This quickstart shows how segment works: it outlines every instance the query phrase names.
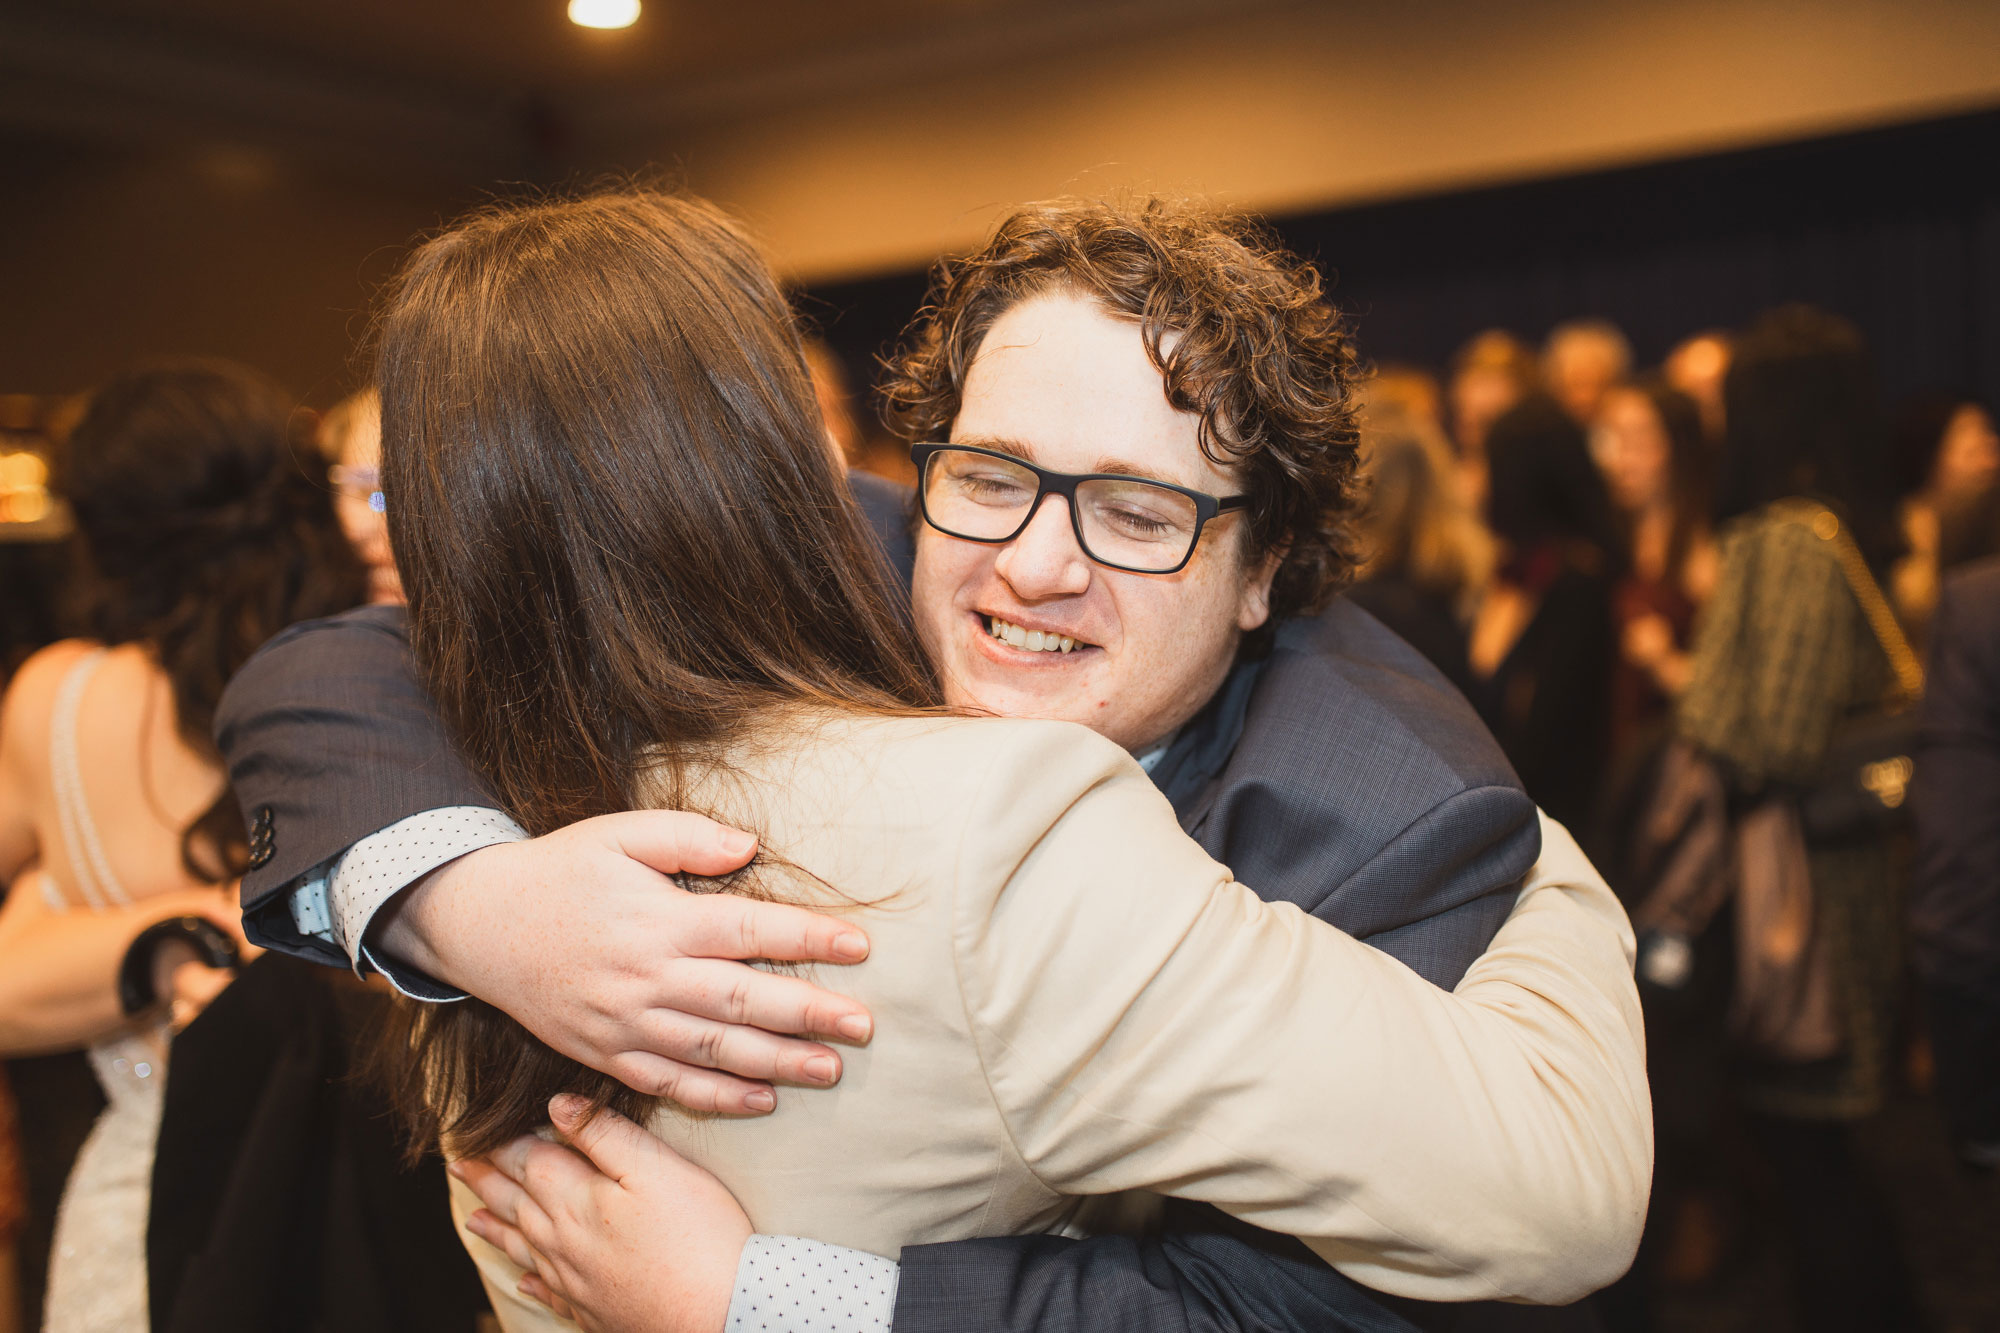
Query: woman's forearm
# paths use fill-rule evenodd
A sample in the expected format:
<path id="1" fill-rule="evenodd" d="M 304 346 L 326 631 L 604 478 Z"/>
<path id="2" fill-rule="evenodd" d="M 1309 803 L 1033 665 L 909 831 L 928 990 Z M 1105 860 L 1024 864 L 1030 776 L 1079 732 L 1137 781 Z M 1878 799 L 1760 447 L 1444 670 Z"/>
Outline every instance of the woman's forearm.
<path id="1" fill-rule="evenodd" d="M 1191 911 L 1173 870 L 1120 850 L 1146 880 L 1119 892 L 1120 871 L 1098 862 L 1110 893 L 1006 896 L 992 912 L 995 942 L 1038 930 L 1063 941 L 1029 986 L 1010 980 L 1006 950 L 970 957 L 974 1023 L 994 1039 L 984 1056 L 1015 1142 L 1042 1181 L 1065 1194 L 1143 1188 L 1211 1203 L 1261 1227 L 1298 1236 L 1350 1277 L 1391 1293 L 1432 1300 L 1509 1299 L 1563 1304 L 1606 1284 L 1629 1265 L 1644 1215 L 1652 1150 L 1639 1011 L 1630 971 L 1631 932 L 1614 899 L 1560 827 L 1545 823 L 1542 860 L 1510 922 L 1454 994 L 1442 992 L 1390 958 L 1284 906 L 1274 908 L 1234 885 Z M 1087 874 L 1088 846 L 1060 848 Z"/>
<path id="2" fill-rule="evenodd" d="M 0 1056 L 13 1057 L 77 1049 L 112 1035 L 130 1021 L 123 1013 L 116 992 L 117 971 L 133 939 L 147 926 L 170 917 L 193 913 L 226 924 L 223 895 L 216 890 L 186 890 L 155 896 L 135 905 L 101 912 L 78 911 L 40 914 L 0 935 Z M 35 892 L 35 886 L 22 883 L 14 892 Z"/>

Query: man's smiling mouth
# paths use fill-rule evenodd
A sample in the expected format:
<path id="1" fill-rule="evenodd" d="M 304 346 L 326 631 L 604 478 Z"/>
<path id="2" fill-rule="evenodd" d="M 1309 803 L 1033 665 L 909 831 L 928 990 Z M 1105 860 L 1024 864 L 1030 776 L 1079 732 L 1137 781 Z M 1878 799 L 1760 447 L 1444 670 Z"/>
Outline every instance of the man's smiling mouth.
<path id="1" fill-rule="evenodd" d="M 989 615 L 986 619 L 986 628 L 990 636 L 1018 649 L 1034 652 L 1055 652 L 1067 654 L 1079 647 L 1088 647 L 1071 637 L 1040 630 L 1030 630 Z"/>

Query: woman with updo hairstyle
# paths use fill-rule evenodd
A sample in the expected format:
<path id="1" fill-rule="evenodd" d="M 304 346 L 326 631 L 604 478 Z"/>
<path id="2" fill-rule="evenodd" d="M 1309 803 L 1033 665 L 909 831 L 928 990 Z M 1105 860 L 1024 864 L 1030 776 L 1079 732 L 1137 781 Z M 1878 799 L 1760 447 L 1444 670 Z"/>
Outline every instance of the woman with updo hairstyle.
<path id="1" fill-rule="evenodd" d="M 76 515 L 87 636 L 55 643 L 24 663 L 0 706 L 0 877 L 9 889 L 0 913 L 0 1056 L 87 1050 L 108 1102 L 75 1164 L 58 1215 L 44 1326 L 53 1332 L 142 1329 L 148 1325 L 147 1226 L 151 1170 L 170 1038 L 229 982 L 229 960 L 240 953 L 236 883 L 251 855 L 244 823 L 209 735 L 217 702 L 227 680 L 262 642 L 292 622 L 346 609 L 363 599 L 364 579 L 310 458 L 290 396 L 256 372 L 224 362 L 180 362 L 127 371 L 101 388 L 70 439 L 65 485 Z"/>

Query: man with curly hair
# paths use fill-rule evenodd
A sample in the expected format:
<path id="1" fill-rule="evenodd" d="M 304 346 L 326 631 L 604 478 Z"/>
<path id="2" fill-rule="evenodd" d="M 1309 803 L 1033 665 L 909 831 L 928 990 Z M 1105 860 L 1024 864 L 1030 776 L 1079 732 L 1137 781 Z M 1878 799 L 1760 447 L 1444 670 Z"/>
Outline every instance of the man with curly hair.
<path id="1" fill-rule="evenodd" d="M 1356 501 L 1353 348 L 1314 271 L 1248 224 L 1188 205 L 1064 202 L 1019 209 L 976 255 L 945 263 L 885 386 L 892 419 L 921 469 L 917 502 L 858 476 L 854 490 L 912 583 L 913 617 L 957 707 L 1084 723 L 1134 752 L 1200 843 L 1264 897 L 1296 903 L 1450 988 L 1488 945 L 1542 849 L 1538 811 L 1467 704 L 1422 657 L 1338 594 L 1356 563 L 1348 532 Z M 652 812 L 608 817 L 525 842 L 451 758 L 387 612 L 368 612 L 278 639 L 233 685 L 218 732 L 238 789 L 279 850 L 245 880 L 246 923 L 258 942 L 323 960 L 379 968 L 420 999 L 480 995 L 574 1058 L 696 1108 L 755 1114 L 774 1104 L 761 1078 L 824 1085 L 839 1075 L 836 1051 L 774 1033 L 866 1033 L 866 1015 L 797 979 L 728 969 L 739 958 L 855 959 L 839 928 L 781 906 L 680 895 L 655 872 L 717 873 L 742 862 L 685 816 Z M 720 1261 L 739 1278 L 732 1316 L 759 1305 L 758 1328 L 785 1328 L 767 1294 L 827 1263 L 846 1273 L 829 1326 L 925 1330 L 1402 1329 L 1434 1322 L 1415 1304 L 1363 1288 L 1293 1241 L 1237 1225 L 1211 1208 L 1173 1204 L 1151 1234 L 1009 1238 L 910 1248 L 895 1262 L 758 1237 Z M 1644 1182 L 1615 1208 L 1632 1226 L 1558 1240 L 1531 1196 L 1496 1224 L 1587 1291 L 1629 1263 L 1643 1209 Z M 1461 1301 L 1492 1290 L 1470 1286 L 1359 1264 L 1380 1285 Z M 700 1267 L 691 1250 L 656 1256 L 605 1237 L 637 1273 Z M 658 1327 L 673 1327 L 672 1282 L 661 1284 Z M 1564 1326 L 1551 1310 L 1507 1325 Z"/>

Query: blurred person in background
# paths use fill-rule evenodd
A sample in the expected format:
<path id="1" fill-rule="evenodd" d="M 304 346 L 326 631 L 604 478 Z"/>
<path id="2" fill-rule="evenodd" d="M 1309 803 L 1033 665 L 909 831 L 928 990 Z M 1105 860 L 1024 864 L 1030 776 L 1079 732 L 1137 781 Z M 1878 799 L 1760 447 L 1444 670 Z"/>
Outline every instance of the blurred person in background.
<path id="1" fill-rule="evenodd" d="M 2000 491 L 1992 491 L 1974 518 L 1977 530 L 1957 553 L 1974 559 L 1946 571 L 1933 619 L 1916 777 L 1910 796 L 1918 848 L 1910 902 L 1913 968 L 1922 986 L 1936 1072 L 1937 1095 L 1955 1153 L 1968 1170 L 1987 1174 L 2000 1169 L 2000 799 L 2000 569 Z"/>
<path id="2" fill-rule="evenodd" d="M 855 410 L 855 399 L 844 363 L 825 341 L 816 337 L 804 338 L 806 361 L 816 395 L 837 458 L 843 466 L 910 487 L 917 478 L 906 447 L 896 439 L 867 432 Z"/>
<path id="3" fill-rule="evenodd" d="M 803 340 L 806 361 L 816 398 L 835 457 L 844 467 L 857 465 L 865 445 L 865 440 L 852 409 L 852 396 L 847 373 L 838 355 L 820 338 L 808 337 Z"/>
<path id="4" fill-rule="evenodd" d="M 1971 513 L 2000 476 L 2000 439 L 1988 407 L 1966 394 L 1928 394 L 1907 404 L 1897 420 L 1891 437 L 1897 489 L 1902 498 L 1898 521 L 1907 550 L 1891 569 L 1890 586 L 1900 616 L 1921 640 L 1939 593 L 1945 532 Z"/>
<path id="5" fill-rule="evenodd" d="M 1608 754 L 1611 678 L 1617 654 L 1611 595 L 1623 563 L 1616 523 L 1602 478 L 1591 459 L 1583 430 L 1553 398 L 1535 394 L 1494 422 L 1487 441 L 1490 478 L 1487 523 L 1500 542 L 1500 566 L 1474 620 L 1470 644 L 1472 674 L 1485 683 L 1482 696 L 1490 726 L 1531 796 L 1557 819 L 1582 829 L 1590 822 Z"/>
<path id="6" fill-rule="evenodd" d="M 1622 526 L 1631 565 L 1613 593 L 1620 653 L 1612 683 L 1611 766 L 1600 833 L 1604 853 L 1623 894 L 1643 882 L 1641 828 L 1671 734 L 1671 702 L 1686 685 L 1691 669 L 1690 647 L 1696 612 L 1716 581 L 1716 557 L 1710 522 L 1710 452 L 1694 401 L 1657 377 L 1616 386 L 1604 398 L 1591 444 Z M 1646 1231 L 1632 1272 L 1599 1302 L 1614 1331 L 1649 1329 L 1660 1286 L 1689 1287 L 1714 1274 L 1725 1250 L 1724 1205 L 1730 1199 L 1722 1133 L 1727 1103 L 1714 1037 L 1721 985 L 1705 970 L 1699 986 L 1686 987 L 1665 1005 L 1655 990 L 1641 987 L 1647 1010 L 1648 1062 L 1656 1131 L 1656 1169 Z"/>
<path id="7" fill-rule="evenodd" d="M 1358 529 L 1366 561 L 1348 596 L 1425 655 L 1468 699 L 1479 689 L 1468 664 L 1469 623 L 1495 564 L 1495 541 L 1464 498 L 1461 478 L 1448 444 L 1434 421 L 1406 412 L 1398 406 L 1380 407 L 1371 386 L 1361 421 L 1362 467 L 1368 490 Z"/>
<path id="8" fill-rule="evenodd" d="M 1438 431 L 1443 429 L 1443 389 L 1437 377 L 1428 370 L 1412 365 L 1390 363 L 1376 366 L 1362 385 L 1359 394 L 1360 410 L 1363 416 L 1399 413 L 1421 422 Z"/>
<path id="9" fill-rule="evenodd" d="M 1628 341 L 1616 326 L 1602 319 L 1579 319 L 1562 323 L 1549 333 L 1542 352 L 1542 382 L 1545 389 L 1578 423 L 1588 428 L 1595 420 L 1601 401 L 1610 388 L 1630 376 L 1632 357 Z"/>
<path id="10" fill-rule="evenodd" d="M 1727 378 L 1718 584 L 1697 626 L 1689 684 L 1677 704 L 1676 732 L 1712 762 L 1726 790 L 1738 845 L 1735 1028 L 1739 1062 L 1735 1082 L 1755 1143 L 1775 1175 L 1796 1306 L 1803 1328 L 1882 1330 L 1925 1326 L 1887 1205 L 1856 1155 L 1851 1126 L 1880 1109 L 1888 1087 L 1901 952 L 1902 848 L 1889 833 L 1815 834 L 1801 815 L 1841 723 L 1877 707 L 1896 680 L 1890 646 L 1863 601 L 1877 605 L 1876 620 L 1891 618 L 1864 562 L 1879 570 L 1894 542 L 1870 363 L 1858 331 L 1844 320 L 1812 307 L 1788 306 L 1767 314 L 1742 336 Z M 1751 895 L 1751 872 L 1774 887 L 1762 908 Z M 1760 981 L 1774 974 L 1784 978 L 1777 994 Z"/>
<path id="11" fill-rule="evenodd" d="M 343 530 L 367 569 L 369 603 L 394 605 L 405 600 L 389 541 L 380 476 L 381 438 L 381 410 L 378 392 L 371 386 L 348 396 L 326 413 L 318 428 L 318 446 L 331 465 L 329 475 L 335 487 L 336 509 Z"/>
<path id="12" fill-rule="evenodd" d="M 1446 393 L 1450 434 L 1458 450 L 1468 500 L 1476 508 L 1483 507 L 1486 493 L 1486 438 L 1492 423 L 1538 386 L 1538 371 L 1533 352 L 1513 334 L 1499 328 L 1481 332 L 1466 343 L 1454 357 Z"/>
<path id="13" fill-rule="evenodd" d="M 1725 413 L 1723 398 L 1723 384 L 1733 353 L 1734 337 L 1726 330 L 1707 330 L 1687 338 L 1673 349 L 1662 364 L 1661 371 L 1669 385 L 1692 398 L 1699 408 L 1705 439 L 1711 449 L 1718 449 L 1724 435 Z"/>
<path id="14" fill-rule="evenodd" d="M 1707 454 L 1695 401 L 1656 378 L 1614 388 L 1603 398 L 1592 446 L 1624 531 L 1630 564 L 1615 593 L 1614 612 L 1620 639 L 1620 658 L 1612 696 L 1612 753 L 1622 754 L 1667 715 L 1669 703 L 1686 686 L 1692 662 L 1688 654 L 1696 611 L 1715 584 L 1716 558 L 1710 523 L 1710 486 Z"/>
<path id="15" fill-rule="evenodd" d="M 44 1326 L 53 1333 L 144 1329 L 148 1324 L 147 1211 L 170 1033 L 200 1011 L 229 979 L 218 963 L 239 931 L 235 881 L 251 858 L 243 820 L 208 735 L 223 683 L 267 637 L 293 621 L 350 607 L 361 597 L 362 573 L 293 429 L 293 399 L 255 373 L 224 362 L 161 365 L 121 375 L 99 390 L 70 441 L 66 475 L 90 591 L 87 638 L 54 643 L 25 662 L 0 705 L 0 875 L 12 889 L 0 911 L 0 1051 L 13 1055 L 87 1048 L 109 1103 L 74 1166 L 59 1214 Z M 173 922 L 166 939 L 147 929 Z"/>

